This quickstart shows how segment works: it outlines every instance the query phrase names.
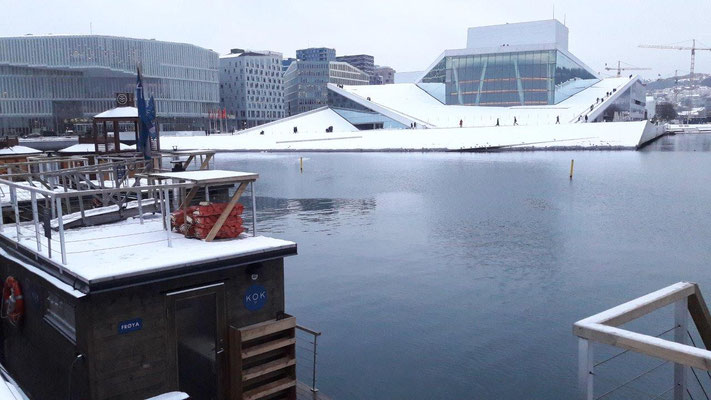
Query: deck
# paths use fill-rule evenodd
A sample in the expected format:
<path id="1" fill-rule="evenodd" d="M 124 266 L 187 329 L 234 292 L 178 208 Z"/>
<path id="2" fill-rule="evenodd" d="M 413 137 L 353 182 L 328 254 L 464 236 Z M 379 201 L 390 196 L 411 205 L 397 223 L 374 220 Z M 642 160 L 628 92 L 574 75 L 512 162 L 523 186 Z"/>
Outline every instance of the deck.
<path id="1" fill-rule="evenodd" d="M 306 384 L 300 381 L 297 381 L 297 400 L 330 400 L 332 399 L 325 395 L 320 391 L 316 392 L 311 391 L 310 387 Z"/>

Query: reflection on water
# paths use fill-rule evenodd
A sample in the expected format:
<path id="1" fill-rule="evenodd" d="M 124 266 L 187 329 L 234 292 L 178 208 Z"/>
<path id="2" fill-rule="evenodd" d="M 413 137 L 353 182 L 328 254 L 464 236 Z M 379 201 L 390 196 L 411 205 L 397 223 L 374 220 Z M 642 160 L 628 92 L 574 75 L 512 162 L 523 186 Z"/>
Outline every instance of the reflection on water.
<path id="1" fill-rule="evenodd" d="M 679 135 L 666 137 L 640 151 L 533 152 L 481 154 L 406 153 L 218 154 L 217 168 L 259 172 L 257 184 L 259 232 L 298 242 L 299 255 L 285 260 L 286 310 L 297 317 L 300 323 L 325 332 L 319 339 L 319 387 L 335 399 L 567 399 L 576 397 L 577 346 L 570 326 L 579 319 L 680 280 L 697 281 L 705 291 L 711 291 L 708 261 L 711 257 L 711 217 L 707 199 L 711 198 L 711 160 L 708 152 L 711 135 Z M 644 370 L 641 362 L 638 370 L 607 366 L 599 378 L 624 381 L 626 376 Z M 655 334 L 669 327 L 653 318 L 640 326 Z M 666 380 L 645 382 L 648 393 L 660 393 Z M 568 178 L 571 158 L 575 160 L 575 179 Z M 304 157 L 304 173 L 299 172 L 299 157 Z"/>
<path id="2" fill-rule="evenodd" d="M 317 227 L 316 231 L 330 234 L 335 233 L 344 221 L 364 226 L 368 226 L 368 219 L 363 218 L 374 209 L 376 205 L 374 199 L 291 199 L 257 196 L 257 219 L 259 223 L 259 231 L 263 233 L 276 234 L 284 233 L 288 224 L 287 218 L 292 218 L 302 222 L 303 232 L 308 232 L 310 228 Z"/>

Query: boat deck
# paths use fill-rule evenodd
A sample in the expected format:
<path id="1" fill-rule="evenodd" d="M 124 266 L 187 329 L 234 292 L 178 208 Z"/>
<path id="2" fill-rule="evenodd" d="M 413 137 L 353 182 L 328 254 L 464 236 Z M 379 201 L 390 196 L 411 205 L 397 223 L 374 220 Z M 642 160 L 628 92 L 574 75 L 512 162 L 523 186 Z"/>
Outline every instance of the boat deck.
<path id="1" fill-rule="evenodd" d="M 297 388 L 296 392 L 297 396 L 297 400 L 331 400 L 331 398 L 323 394 L 321 391 L 313 392 L 308 385 L 300 381 L 297 381 Z"/>

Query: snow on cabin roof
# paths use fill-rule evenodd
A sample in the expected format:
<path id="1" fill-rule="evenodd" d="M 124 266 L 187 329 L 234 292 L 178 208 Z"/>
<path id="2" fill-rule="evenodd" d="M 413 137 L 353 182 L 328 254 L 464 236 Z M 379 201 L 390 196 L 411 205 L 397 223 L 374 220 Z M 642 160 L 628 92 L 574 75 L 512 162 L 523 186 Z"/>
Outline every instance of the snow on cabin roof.
<path id="1" fill-rule="evenodd" d="M 275 252 L 296 254 L 296 246 L 294 242 L 262 236 L 241 235 L 238 239 L 206 241 L 187 238 L 181 234 L 174 232 L 166 233 L 160 215 L 144 214 L 144 224 L 139 224 L 137 217 L 110 224 L 65 230 L 67 264 L 62 266 L 64 273 L 76 277 L 89 285 L 101 284 L 126 278 L 190 267 L 199 269 L 201 265 L 232 258 L 246 257 Z M 20 241 L 20 245 L 33 252 L 37 251 L 34 233 L 30 234 L 25 232 Z M 17 242 L 17 231 L 13 229 L 5 229 L 0 235 L 6 236 L 11 240 Z M 33 230 L 35 226 L 31 222 L 22 228 L 23 232 Z M 172 247 L 168 247 L 167 234 L 171 237 Z"/>
<path id="2" fill-rule="evenodd" d="M 177 179 L 201 183 L 233 182 L 240 181 L 249 181 L 258 179 L 258 173 L 221 170 L 197 170 L 195 171 L 172 172 L 160 173 L 154 173 L 150 174 L 151 177 Z"/>
<path id="3" fill-rule="evenodd" d="M 0 149 L 0 156 L 24 155 L 29 154 L 35 154 L 42 153 L 42 151 L 30 147 L 18 145 L 14 146 Z"/>
<path id="4" fill-rule="evenodd" d="M 76 144 L 60 150 L 57 152 L 62 153 L 95 153 L 95 145 L 91 143 L 82 143 L 80 144 Z M 127 145 L 120 142 L 120 150 L 135 150 L 137 146 L 133 145 Z"/>
<path id="5" fill-rule="evenodd" d="M 112 109 L 108 110 L 94 116 L 94 118 L 138 118 L 138 111 L 136 107 L 117 107 Z"/>

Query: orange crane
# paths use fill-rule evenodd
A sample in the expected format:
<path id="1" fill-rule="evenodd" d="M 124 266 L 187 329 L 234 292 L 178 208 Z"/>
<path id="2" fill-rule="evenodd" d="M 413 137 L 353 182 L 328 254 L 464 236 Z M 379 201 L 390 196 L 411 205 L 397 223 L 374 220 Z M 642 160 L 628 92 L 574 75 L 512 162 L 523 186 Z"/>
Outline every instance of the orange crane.
<path id="1" fill-rule="evenodd" d="M 639 45 L 639 47 L 644 48 L 664 49 L 671 50 L 691 50 L 690 75 L 690 79 L 693 86 L 694 79 L 695 54 L 697 50 L 711 51 L 711 48 L 696 47 L 696 40 L 692 38 L 692 46 L 670 45 Z"/>
<path id="2" fill-rule="evenodd" d="M 621 77 L 621 71 L 626 70 L 650 70 L 651 68 L 630 67 L 622 67 L 621 65 L 621 61 L 618 60 L 617 65 L 617 67 L 608 67 L 606 63 L 604 69 L 609 71 L 614 70 L 618 71 L 617 72 L 617 77 Z"/>

